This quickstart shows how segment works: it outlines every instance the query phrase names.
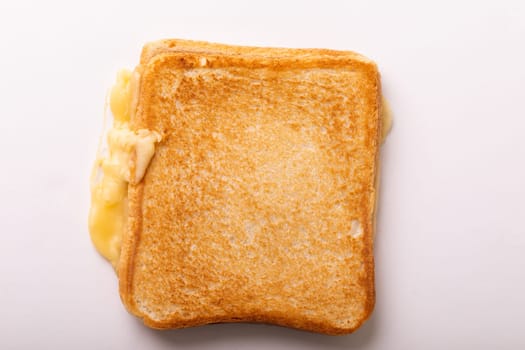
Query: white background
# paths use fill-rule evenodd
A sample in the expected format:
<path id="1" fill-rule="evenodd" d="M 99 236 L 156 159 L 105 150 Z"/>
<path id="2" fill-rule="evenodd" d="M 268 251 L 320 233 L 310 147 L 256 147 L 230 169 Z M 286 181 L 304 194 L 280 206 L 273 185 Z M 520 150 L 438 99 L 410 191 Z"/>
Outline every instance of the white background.
<path id="1" fill-rule="evenodd" d="M 304 2 L 290 3 L 282 1 L 237 2 L 176 1 L 135 3 L 130 1 L 30 2 L 5 0 L 0 5 L 0 349 L 236 349 L 524 349 L 525 343 L 525 2 L 521 1 L 423 1 Z M 265 325 L 233 324 L 163 332 L 149 330 L 125 311 L 118 296 L 116 276 L 109 265 L 92 249 L 86 225 L 89 202 L 88 179 L 101 128 L 105 94 L 120 67 L 134 67 L 144 42 L 168 37 L 205 40 L 236 44 L 345 49 L 358 51 L 377 61 L 382 73 L 384 90 L 394 112 L 394 127 L 383 149 L 382 182 L 376 246 L 377 301 L 374 315 L 355 335 L 330 337 Z"/>

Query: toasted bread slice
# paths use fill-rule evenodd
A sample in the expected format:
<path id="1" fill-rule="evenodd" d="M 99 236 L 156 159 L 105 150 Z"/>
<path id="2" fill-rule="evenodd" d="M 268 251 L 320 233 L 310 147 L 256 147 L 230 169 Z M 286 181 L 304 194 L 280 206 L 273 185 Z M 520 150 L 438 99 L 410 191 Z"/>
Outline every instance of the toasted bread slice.
<path id="1" fill-rule="evenodd" d="M 374 63 L 355 53 L 324 50 L 253 48 L 177 40 L 166 40 L 147 45 L 143 51 L 131 125 L 134 130 L 147 129 L 161 134 L 162 138 L 141 183 L 130 183 L 128 228 L 123 237 L 119 266 L 120 294 L 127 309 L 153 328 L 178 328 L 220 322 L 264 322 L 330 334 L 351 333 L 369 317 L 375 301 L 373 245 L 377 169 L 381 130 L 379 74 Z"/>

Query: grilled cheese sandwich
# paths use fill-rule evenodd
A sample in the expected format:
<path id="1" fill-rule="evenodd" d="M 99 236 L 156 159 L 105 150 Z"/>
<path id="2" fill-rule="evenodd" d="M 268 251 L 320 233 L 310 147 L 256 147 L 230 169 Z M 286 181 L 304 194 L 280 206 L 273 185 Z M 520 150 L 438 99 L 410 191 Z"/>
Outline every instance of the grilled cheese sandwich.
<path id="1" fill-rule="evenodd" d="M 391 116 L 385 102 L 382 107 L 377 70 L 372 62 L 354 53 L 323 50 L 300 50 L 249 48 L 178 40 L 168 40 L 145 45 L 140 65 L 133 72 L 121 71 L 110 94 L 110 105 L 114 120 L 107 136 L 107 153 L 99 152 L 92 175 L 92 201 L 89 220 L 91 237 L 97 250 L 113 264 L 119 276 L 121 297 L 127 309 L 153 328 L 177 328 L 209 323 L 247 321 L 266 322 L 330 334 L 348 333 L 357 328 L 371 313 L 374 298 L 372 245 L 378 174 L 378 146 L 391 128 Z M 158 285 L 158 278 L 171 282 Z M 341 163 L 338 157 L 347 157 L 347 161 Z"/>

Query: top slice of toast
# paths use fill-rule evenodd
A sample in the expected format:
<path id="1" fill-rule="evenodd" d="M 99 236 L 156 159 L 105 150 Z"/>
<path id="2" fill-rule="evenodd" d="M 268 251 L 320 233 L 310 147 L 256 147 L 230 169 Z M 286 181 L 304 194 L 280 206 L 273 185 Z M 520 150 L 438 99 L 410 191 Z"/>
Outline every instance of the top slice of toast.
<path id="1" fill-rule="evenodd" d="M 133 129 L 151 129 L 163 135 L 142 182 L 129 185 L 129 210 L 128 229 L 124 236 L 119 268 L 121 298 L 128 310 L 155 328 L 179 328 L 209 323 L 249 321 L 271 323 L 330 334 L 348 333 L 360 326 L 370 315 L 375 300 L 374 281 L 373 239 L 379 147 L 381 130 L 379 74 L 374 63 L 356 53 L 313 49 L 250 48 L 179 40 L 163 40 L 145 46 L 138 71 L 141 75 L 135 98 L 136 108 L 131 124 Z"/>

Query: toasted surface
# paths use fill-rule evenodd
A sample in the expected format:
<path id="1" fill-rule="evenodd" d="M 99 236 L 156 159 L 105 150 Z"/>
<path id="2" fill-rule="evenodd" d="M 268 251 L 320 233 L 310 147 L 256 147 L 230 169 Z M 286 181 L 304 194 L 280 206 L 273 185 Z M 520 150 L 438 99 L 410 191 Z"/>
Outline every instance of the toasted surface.
<path id="1" fill-rule="evenodd" d="M 374 303 L 373 237 L 376 191 L 375 186 L 381 127 L 379 75 L 374 63 L 354 53 L 319 50 L 249 48 L 174 40 L 157 42 L 145 47 L 141 61 L 141 76 L 132 128 L 155 130 L 163 135 L 142 182 L 129 186 L 129 227 L 124 237 L 119 270 L 121 298 L 130 312 L 142 318 L 147 325 L 157 328 L 177 328 L 209 323 L 249 321 L 272 323 L 331 334 L 347 333 L 356 329 L 371 313 Z"/>

